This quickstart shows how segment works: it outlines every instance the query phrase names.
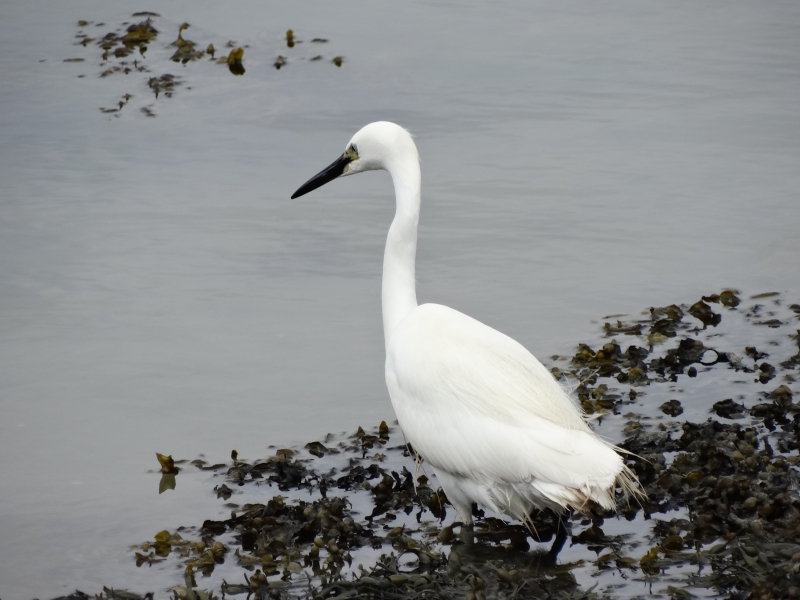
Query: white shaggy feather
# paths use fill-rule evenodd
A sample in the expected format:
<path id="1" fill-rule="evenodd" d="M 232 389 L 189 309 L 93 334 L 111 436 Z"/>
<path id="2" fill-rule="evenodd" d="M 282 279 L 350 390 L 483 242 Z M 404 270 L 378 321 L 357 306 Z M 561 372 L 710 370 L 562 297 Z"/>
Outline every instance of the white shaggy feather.
<path id="1" fill-rule="evenodd" d="M 386 380 L 398 420 L 410 444 L 434 467 L 445 490 L 464 521 L 468 520 L 472 501 L 522 520 L 532 507 L 572 507 L 582 510 L 590 499 L 607 508 L 614 508 L 613 487 L 625 468 L 618 454 L 590 430 L 579 409 L 541 363 L 514 340 L 455 310 L 433 303 L 414 308 L 396 327 L 387 343 Z"/>

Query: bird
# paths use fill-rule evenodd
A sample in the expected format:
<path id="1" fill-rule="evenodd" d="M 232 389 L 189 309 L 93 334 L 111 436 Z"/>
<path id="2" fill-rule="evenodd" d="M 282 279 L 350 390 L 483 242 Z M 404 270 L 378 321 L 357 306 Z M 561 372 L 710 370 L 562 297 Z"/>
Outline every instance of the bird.
<path id="1" fill-rule="evenodd" d="M 373 170 L 386 170 L 391 176 L 396 198 L 396 212 L 388 232 L 383 261 L 382 312 L 386 356 L 384 377 L 402 435 L 420 457 L 434 468 L 439 483 L 462 523 L 471 526 L 474 504 L 530 525 L 534 510 L 553 509 L 559 516 L 570 510 L 588 513 L 594 503 L 607 510 L 616 509 L 615 490 L 619 485 L 626 496 L 638 494 L 636 477 L 624 462 L 619 449 L 593 432 L 579 403 L 527 349 L 512 338 L 452 308 L 433 303 L 417 304 L 415 267 L 421 196 L 421 171 L 418 151 L 410 132 L 395 123 L 383 121 L 367 124 L 352 137 L 340 157 L 297 189 L 291 198 L 298 198 L 338 178 Z"/>

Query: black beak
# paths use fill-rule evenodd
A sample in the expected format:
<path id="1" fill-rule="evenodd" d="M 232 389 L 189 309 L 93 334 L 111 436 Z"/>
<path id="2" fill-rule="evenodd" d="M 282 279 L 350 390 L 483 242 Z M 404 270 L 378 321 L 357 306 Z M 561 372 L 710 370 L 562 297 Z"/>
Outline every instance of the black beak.
<path id="1" fill-rule="evenodd" d="M 346 166 L 352 159 L 342 154 L 337 160 L 307 181 L 291 196 L 291 200 L 304 195 L 316 189 L 342 175 Z"/>

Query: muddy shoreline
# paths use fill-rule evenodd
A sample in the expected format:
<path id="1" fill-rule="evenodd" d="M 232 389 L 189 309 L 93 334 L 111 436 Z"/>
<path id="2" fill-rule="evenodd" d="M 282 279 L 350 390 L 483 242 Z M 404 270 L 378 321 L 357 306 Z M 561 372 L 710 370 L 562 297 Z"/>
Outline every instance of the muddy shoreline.
<path id="1" fill-rule="evenodd" d="M 652 308 L 638 316 L 606 319 L 596 344 L 580 344 L 572 357 L 553 356 L 549 362 L 555 376 L 575 385 L 575 394 L 601 434 L 618 438 L 647 496 L 637 501 L 618 494 L 617 515 L 594 509 L 589 517 L 572 513 L 567 520 L 567 543 L 556 560 L 547 552 L 560 524 L 553 513 L 534 514 L 535 532 L 476 509 L 474 539 L 462 531 L 434 475 L 417 462 L 396 426 L 386 425 L 314 441 L 301 448 L 277 449 L 273 455 L 256 460 L 241 460 L 235 451 L 225 465 L 162 459 L 161 492 L 179 483 L 181 470 L 198 469 L 214 473 L 212 490 L 229 514 L 161 533 L 132 547 L 132 566 L 174 569 L 175 587 L 153 591 L 155 597 L 199 599 L 241 595 L 250 598 L 529 598 L 674 597 L 777 598 L 800 597 L 800 497 L 797 492 L 800 409 L 793 396 L 800 355 L 800 306 L 776 294 L 744 299 L 730 290 L 687 304 Z M 108 587 L 94 597 L 133 600 L 146 595 Z M 77 591 L 69 599 L 88 597 Z"/>

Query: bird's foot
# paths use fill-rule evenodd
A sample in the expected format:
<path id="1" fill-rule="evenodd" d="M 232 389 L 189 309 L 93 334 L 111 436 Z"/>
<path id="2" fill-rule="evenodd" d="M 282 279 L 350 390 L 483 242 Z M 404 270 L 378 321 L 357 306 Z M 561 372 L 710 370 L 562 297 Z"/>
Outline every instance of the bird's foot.
<path id="1" fill-rule="evenodd" d="M 569 535 L 569 517 L 565 514 L 560 514 L 558 517 L 558 521 L 556 533 L 552 544 L 547 556 L 548 560 L 556 564 L 558 555 L 563 548 Z"/>
<path id="2" fill-rule="evenodd" d="M 469 523 L 461 523 L 459 534 L 459 540 L 466 546 L 470 547 L 474 545 L 474 527 L 471 522 Z"/>

